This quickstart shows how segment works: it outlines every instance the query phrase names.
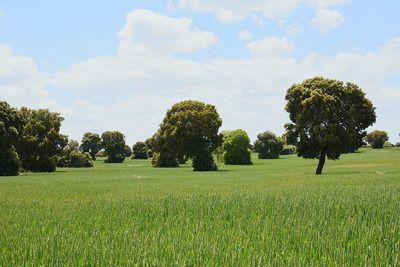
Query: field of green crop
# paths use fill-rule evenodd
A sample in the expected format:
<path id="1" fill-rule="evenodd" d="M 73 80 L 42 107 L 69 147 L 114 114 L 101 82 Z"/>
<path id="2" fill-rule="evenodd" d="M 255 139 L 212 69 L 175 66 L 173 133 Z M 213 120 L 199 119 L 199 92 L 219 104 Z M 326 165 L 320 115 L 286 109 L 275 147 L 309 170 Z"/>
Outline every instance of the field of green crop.
<path id="1" fill-rule="evenodd" d="M 314 176 L 316 161 L 300 159 L 295 156 L 285 156 L 277 160 L 254 160 L 254 166 L 225 166 L 220 164 L 218 172 L 194 173 L 189 165 L 174 169 L 160 169 L 152 168 L 149 161 L 129 160 L 122 164 L 106 164 L 98 160 L 93 169 L 61 169 L 51 174 L 23 174 L 18 177 L 0 177 L 0 266 L 166 266 L 269 266 L 400 266 L 400 148 L 378 150 L 365 149 L 358 153 L 345 155 L 338 161 L 327 161 L 323 176 Z"/>

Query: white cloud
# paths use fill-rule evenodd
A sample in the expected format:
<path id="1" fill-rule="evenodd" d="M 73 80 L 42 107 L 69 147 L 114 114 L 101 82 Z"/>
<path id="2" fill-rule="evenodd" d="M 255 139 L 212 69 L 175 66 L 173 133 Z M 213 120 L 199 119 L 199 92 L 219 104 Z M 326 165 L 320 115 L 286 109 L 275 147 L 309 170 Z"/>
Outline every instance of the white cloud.
<path id="1" fill-rule="evenodd" d="M 291 53 L 294 49 L 294 44 L 290 43 L 288 39 L 286 38 L 270 37 L 272 38 L 266 38 L 261 40 L 253 41 L 247 44 L 247 47 L 252 55 L 258 57 L 274 57 L 287 55 Z"/>
<path id="2" fill-rule="evenodd" d="M 245 1 L 235 0 L 179 0 L 177 7 L 182 8 L 211 12 L 215 13 L 218 20 L 226 23 L 240 20 L 250 15 L 254 18 L 255 15 L 257 19 L 263 25 L 262 20 L 255 14 L 261 14 L 266 17 L 272 19 L 276 19 L 284 17 L 288 15 L 301 3 L 308 3 L 318 9 L 323 9 L 335 5 L 349 2 L 351 0 L 249 0 Z"/>
<path id="3" fill-rule="evenodd" d="M 342 4 L 350 2 L 350 0 L 309 0 L 310 3 L 315 6 L 319 8 L 324 8 L 335 5 Z"/>
<path id="4" fill-rule="evenodd" d="M 254 38 L 253 34 L 250 32 L 246 30 L 244 30 L 240 32 L 239 33 L 238 35 L 239 39 L 244 40 L 250 40 Z"/>
<path id="5" fill-rule="evenodd" d="M 330 10 L 326 9 L 318 9 L 317 11 L 316 9 L 316 14 L 315 18 L 311 21 L 312 24 L 320 29 L 321 32 L 325 33 L 330 31 L 334 29 L 344 22 L 344 20 L 345 20 L 341 14 L 335 11 Z"/>
<path id="6" fill-rule="evenodd" d="M 397 118 L 388 116 L 385 112 L 389 109 L 387 98 L 393 98 L 399 95 L 398 87 L 387 87 L 384 82 L 391 77 L 400 74 L 400 39 L 394 40 L 375 52 L 355 53 L 340 53 L 331 57 L 311 53 L 299 61 L 289 56 L 295 47 L 286 38 L 271 37 L 266 39 L 250 42 L 248 47 L 253 56 L 249 58 L 235 59 L 213 59 L 203 62 L 166 57 L 128 57 L 114 56 L 94 58 L 77 64 L 65 71 L 59 73 L 53 77 L 51 84 L 59 88 L 72 89 L 79 93 L 86 102 L 75 103 L 65 110 L 66 118 L 65 127 L 79 138 L 85 130 L 102 131 L 106 129 L 119 129 L 126 134 L 130 142 L 150 136 L 157 128 L 168 107 L 178 101 L 186 99 L 196 99 L 216 105 L 224 122 L 223 129 L 245 128 L 253 139 L 257 133 L 267 129 L 282 133 L 282 125 L 289 120 L 284 110 L 284 92 L 291 84 L 318 75 L 357 83 L 366 91 L 367 95 L 377 105 L 379 118 L 375 128 L 391 129 Z M 254 124 L 254 118 L 263 118 L 261 123 Z M 389 110 L 398 112 L 398 108 L 393 104 Z M 104 98 L 99 100 L 98 94 Z"/>
<path id="7" fill-rule="evenodd" d="M 249 0 L 245 1 L 235 0 L 180 0 L 178 6 L 180 8 L 188 8 L 188 9 L 205 11 L 214 12 L 219 20 L 223 22 L 230 22 L 240 20 L 249 15 L 255 13 L 261 13 L 269 18 L 277 18 L 283 16 L 285 16 L 296 7 L 300 0 Z"/>
<path id="8" fill-rule="evenodd" d="M 45 107 L 54 106 L 54 102 L 50 98 L 49 92 L 46 90 L 43 76 L 39 71 L 33 59 L 28 57 L 17 56 L 13 55 L 11 48 L 4 44 L 0 44 L 0 91 L 1 99 L 10 102 L 10 104 L 18 106 L 24 106 Z"/>
<path id="9" fill-rule="evenodd" d="M 30 106 L 36 106 L 44 100 L 51 100 L 46 88 L 51 88 L 63 97 L 68 96 L 72 101 L 59 102 L 57 110 L 66 118 L 62 129 L 73 138 L 80 139 L 84 131 L 120 130 L 125 133 L 129 144 L 152 135 L 161 121 L 168 107 L 178 101 L 186 99 L 195 99 L 216 105 L 223 121 L 223 129 L 244 128 L 253 139 L 259 132 L 269 129 L 279 134 L 283 131 L 282 125 L 289 120 L 284 108 L 284 95 L 287 88 L 294 83 L 318 75 L 357 83 L 362 87 L 378 108 L 378 122 L 374 127 L 388 130 L 393 137 L 398 118 L 390 115 L 399 113 L 398 103 L 400 86 L 390 86 L 386 84 L 389 79 L 400 75 L 400 39 L 393 40 L 378 50 L 360 53 L 345 52 L 332 56 L 310 53 L 301 59 L 295 59 L 290 55 L 296 47 L 286 38 L 271 37 L 247 43 L 251 56 L 238 59 L 213 59 L 198 61 L 174 57 L 169 53 L 150 53 L 145 56 L 132 53 L 127 56 L 122 53 L 92 58 L 73 65 L 65 70 L 45 76 L 38 71 L 32 59 L 12 55 L 11 50 L 4 46 L 0 46 L 0 94 L 8 99 L 13 99 L 13 103 L 25 103 Z M 142 40 L 132 39 L 131 45 L 142 44 Z M 154 36 L 155 40 L 165 37 L 161 32 L 161 36 Z M 174 35 L 173 40 L 180 40 L 180 36 Z M 11 96 L 15 92 L 20 92 L 18 96 Z"/>
<path id="10" fill-rule="evenodd" d="M 118 34 L 119 42 L 118 53 L 122 55 L 168 55 L 178 53 L 188 53 L 214 45 L 217 41 L 217 37 L 213 34 L 209 32 L 201 31 L 194 27 L 191 19 L 187 18 L 174 18 L 154 13 L 152 11 L 139 9 L 129 13 L 126 17 L 126 24 L 123 30 Z"/>

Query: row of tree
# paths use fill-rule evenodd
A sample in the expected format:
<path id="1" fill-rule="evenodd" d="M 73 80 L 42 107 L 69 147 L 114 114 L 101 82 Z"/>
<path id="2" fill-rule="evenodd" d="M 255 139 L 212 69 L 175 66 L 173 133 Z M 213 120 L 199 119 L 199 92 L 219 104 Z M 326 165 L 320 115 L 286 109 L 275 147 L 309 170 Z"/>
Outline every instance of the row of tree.
<path id="1" fill-rule="evenodd" d="M 116 131 L 107 131 L 100 135 L 93 133 L 86 133 L 83 137 L 80 145 L 60 133 L 62 118 L 59 113 L 54 113 L 44 109 L 36 110 L 25 108 L 18 110 L 0 101 L 0 175 L 16 175 L 21 166 L 24 170 L 35 171 L 55 171 L 56 165 L 66 167 L 91 167 L 98 153 L 104 153 L 107 163 L 123 162 L 128 155 L 138 159 L 152 157 L 153 167 L 176 167 L 191 159 L 194 171 L 210 171 L 217 170 L 213 155 L 214 153 L 227 164 L 251 164 L 250 150 L 257 152 L 260 158 L 278 158 L 280 153 L 287 154 L 296 153 L 303 158 L 320 159 L 316 173 L 321 174 L 326 158 L 334 160 L 339 158 L 341 154 L 355 151 L 367 141 L 375 148 L 382 147 L 388 139 L 386 132 L 374 131 L 367 136 L 365 129 L 376 121 L 375 109 L 358 85 L 317 77 L 293 85 L 288 89 L 285 98 L 287 102 L 286 107 L 291 122 L 285 125 L 286 132 L 281 138 L 269 131 L 259 134 L 253 146 L 246 132 L 241 129 L 222 133 L 218 132 L 223 122 L 214 106 L 197 101 L 188 100 L 177 103 L 168 110 L 157 132 L 148 141 L 136 143 L 132 148 L 126 145 L 124 135 Z"/>

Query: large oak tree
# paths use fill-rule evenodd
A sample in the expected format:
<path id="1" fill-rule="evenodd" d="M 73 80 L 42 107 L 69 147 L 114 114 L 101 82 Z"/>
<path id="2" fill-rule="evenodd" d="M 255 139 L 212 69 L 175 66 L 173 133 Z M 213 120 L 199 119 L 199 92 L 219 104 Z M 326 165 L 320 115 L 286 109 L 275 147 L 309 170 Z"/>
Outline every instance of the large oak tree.
<path id="1" fill-rule="evenodd" d="M 371 101 L 367 99 L 362 89 L 355 84 L 319 77 L 315 77 L 298 84 L 294 84 L 287 90 L 286 97 L 287 102 L 286 109 L 292 122 L 285 125 L 287 131 L 289 143 L 296 145 L 298 156 L 313 159 L 319 159 L 319 163 L 315 174 L 321 174 L 326 158 L 333 160 L 339 159 L 341 154 L 351 152 L 356 150 L 363 145 L 363 139 L 366 135 L 365 129 L 371 125 L 376 121 L 375 109 Z"/>
<path id="2" fill-rule="evenodd" d="M 184 157 L 192 158 L 194 171 L 211 171 L 217 169 L 213 159 L 212 152 L 222 143 L 222 136 L 218 134 L 219 128 L 223 125 L 215 106 L 196 101 L 187 100 L 175 104 L 168 111 L 154 139 L 155 146 L 154 149 L 156 153 L 153 159 L 153 165 L 166 167 L 170 165 L 172 167 L 177 165 L 177 159 Z"/>

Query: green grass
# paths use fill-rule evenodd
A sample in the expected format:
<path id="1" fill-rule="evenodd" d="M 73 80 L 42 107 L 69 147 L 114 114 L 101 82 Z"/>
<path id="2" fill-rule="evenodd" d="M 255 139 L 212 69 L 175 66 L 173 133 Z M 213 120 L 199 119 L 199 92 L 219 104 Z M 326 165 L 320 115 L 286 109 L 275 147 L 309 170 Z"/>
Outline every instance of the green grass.
<path id="1" fill-rule="evenodd" d="M 194 173 L 189 165 L 174 169 L 160 169 L 152 168 L 149 161 L 129 160 L 122 164 L 106 164 L 98 160 L 93 169 L 62 169 L 50 174 L 23 174 L 18 177 L 0 177 L 0 266 L 130 266 L 134 265 L 147 266 L 312 266 L 400 266 L 400 148 L 380 150 L 365 149 L 358 153 L 345 155 L 338 161 L 327 161 L 323 176 L 315 176 L 316 161 L 287 156 L 277 160 L 254 160 L 254 166 L 219 166 L 219 172 Z"/>

